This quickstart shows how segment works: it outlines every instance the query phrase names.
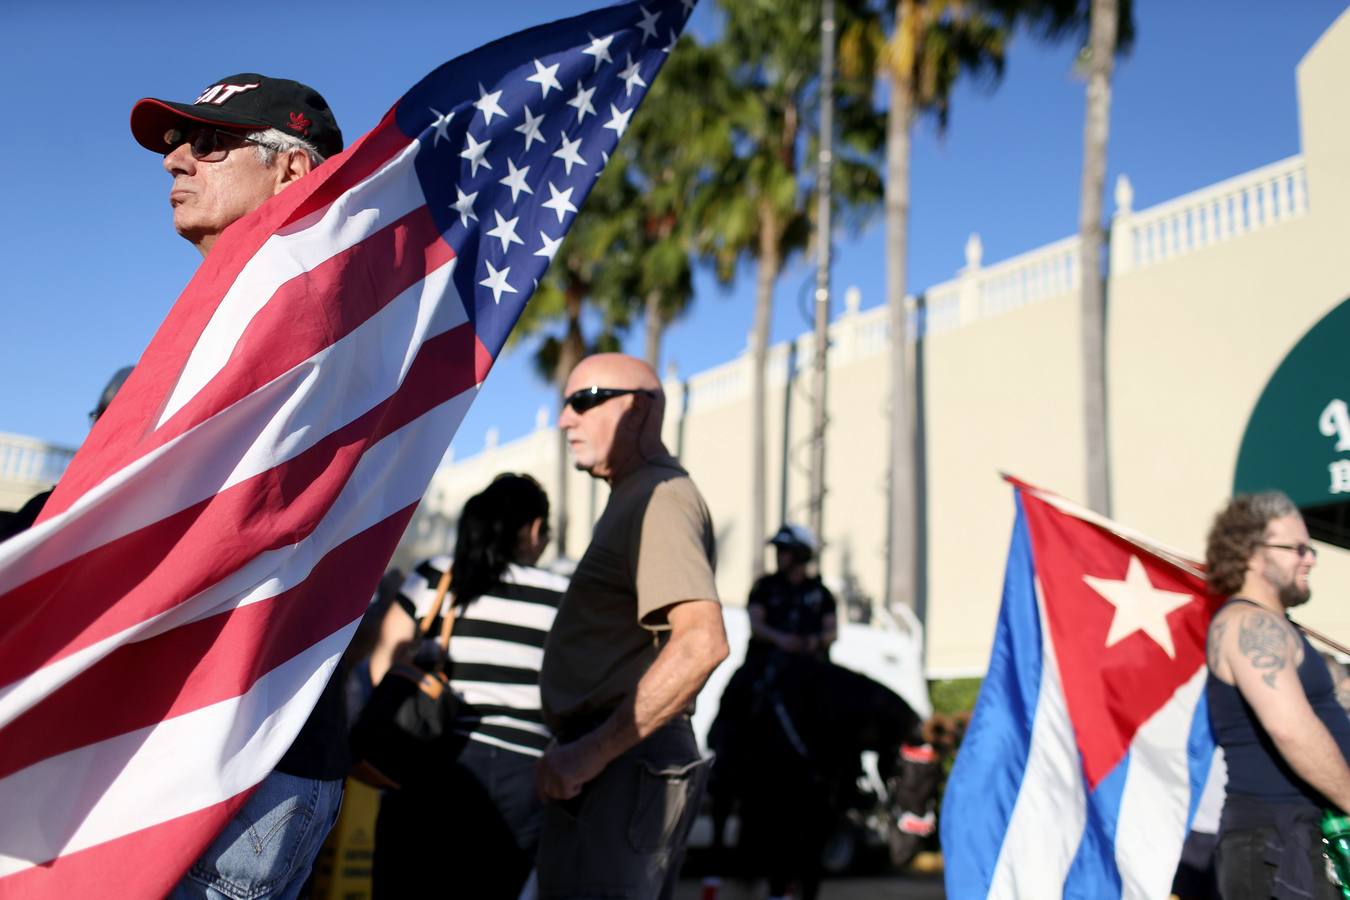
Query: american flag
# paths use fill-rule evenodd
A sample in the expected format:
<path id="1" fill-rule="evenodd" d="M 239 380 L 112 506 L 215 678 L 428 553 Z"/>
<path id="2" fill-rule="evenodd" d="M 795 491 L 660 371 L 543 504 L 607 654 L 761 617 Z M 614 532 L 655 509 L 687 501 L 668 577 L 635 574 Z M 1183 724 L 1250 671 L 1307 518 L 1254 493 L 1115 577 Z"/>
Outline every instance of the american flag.
<path id="1" fill-rule="evenodd" d="M 0 897 L 158 897 L 172 886 L 290 746 L 326 683 L 445 449 L 519 315 L 692 11 L 695 0 L 651 0 L 604 9 L 504 38 L 445 64 L 410 90 L 369 134 L 224 232 L 173 308 L 117 398 L 76 456 L 36 526 L 0 547 Z"/>

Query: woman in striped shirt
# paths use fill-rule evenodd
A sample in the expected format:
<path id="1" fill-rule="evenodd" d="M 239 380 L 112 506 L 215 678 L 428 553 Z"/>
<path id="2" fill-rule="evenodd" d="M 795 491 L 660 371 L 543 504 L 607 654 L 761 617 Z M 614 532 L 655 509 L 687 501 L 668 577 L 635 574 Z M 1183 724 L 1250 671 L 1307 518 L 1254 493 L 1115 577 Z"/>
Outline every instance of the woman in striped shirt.
<path id="1" fill-rule="evenodd" d="M 534 566 L 548 542 L 548 498 L 530 476 L 504 474 L 466 503 L 458 523 L 449 598 L 458 610 L 449 648 L 451 687 L 461 699 L 454 731 L 465 739 L 462 753 L 425 786 L 385 794 L 377 827 L 373 886 L 377 897 L 407 896 L 436 885 L 452 896 L 516 899 L 531 870 L 538 838 L 540 807 L 534 785 L 534 764 L 551 738 L 541 719 L 538 674 L 544 643 L 567 580 Z M 414 639 L 418 622 L 434 604 L 437 584 L 451 559 L 442 555 L 418 564 L 385 616 L 370 665 L 376 683 L 386 673 L 396 654 Z"/>

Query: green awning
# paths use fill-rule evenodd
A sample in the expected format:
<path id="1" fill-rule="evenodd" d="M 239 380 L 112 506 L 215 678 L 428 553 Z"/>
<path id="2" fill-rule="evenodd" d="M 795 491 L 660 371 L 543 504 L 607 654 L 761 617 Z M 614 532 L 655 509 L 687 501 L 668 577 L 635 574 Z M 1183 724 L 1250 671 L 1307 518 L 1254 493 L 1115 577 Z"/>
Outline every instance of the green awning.
<path id="1" fill-rule="evenodd" d="M 1313 326 L 1287 355 L 1265 387 L 1248 421 L 1238 456 L 1234 482 L 1235 494 L 1278 488 L 1288 494 L 1301 509 L 1314 538 L 1350 548 L 1350 299 L 1340 304 Z"/>

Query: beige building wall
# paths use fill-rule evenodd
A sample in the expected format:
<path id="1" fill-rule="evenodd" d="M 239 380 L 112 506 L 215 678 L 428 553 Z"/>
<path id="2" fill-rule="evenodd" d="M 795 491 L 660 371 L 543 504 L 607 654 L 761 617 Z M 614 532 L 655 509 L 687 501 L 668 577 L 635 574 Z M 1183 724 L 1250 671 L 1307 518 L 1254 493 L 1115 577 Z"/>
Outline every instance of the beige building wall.
<path id="1" fill-rule="evenodd" d="M 50 488 L 60 477 L 74 454 L 74 450 L 26 436 L 0 433 L 0 511 L 16 511 L 31 497 Z"/>
<path id="2" fill-rule="evenodd" d="M 1350 118 L 1343 115 L 1344 86 L 1350 82 L 1350 20 L 1343 16 L 1298 66 L 1303 153 L 1148 209 L 1134 210 L 1128 180 L 1116 185 L 1108 295 L 1108 393 L 1114 515 L 1121 523 L 1198 557 L 1210 517 L 1230 493 L 1243 428 L 1268 378 L 1301 335 L 1350 293 Z M 1013 511 L 1011 490 L 998 477 L 1004 471 L 1078 501 L 1085 497 L 1076 237 L 986 267 L 974 236 L 957 277 L 926 290 L 913 309 L 917 382 L 921 389 L 921 421 L 928 675 L 982 674 L 994 632 Z M 823 572 L 829 582 L 876 602 L 885 595 L 887 538 L 888 314 L 883 306 L 862 311 L 855 291 L 831 331 Z M 742 604 L 766 535 L 750 535 L 749 358 L 745 355 L 685 380 L 668 377 L 667 439 L 702 489 L 714 517 L 719 547 L 718 583 L 724 602 Z M 499 471 L 529 471 L 557 497 L 557 435 L 542 415 L 535 433 L 446 465 L 438 474 L 401 553 L 446 539 L 460 504 Z M 789 519 L 806 521 L 812 336 L 798 337 L 787 455 Z M 771 349 L 767 401 L 767 522 L 771 531 L 780 522 L 784 392 L 788 385 L 788 344 Z M 1314 579 L 1319 599 L 1300 618 L 1350 641 L 1350 606 L 1337 601 L 1350 591 L 1350 553 L 1327 547 Z M 568 547 L 574 557 L 584 550 L 589 523 L 604 503 L 605 489 L 574 471 L 566 477 L 573 511 Z"/>
<path id="3" fill-rule="evenodd" d="M 1117 248 L 1111 283 L 1109 392 L 1114 510 L 1117 519 L 1199 557 L 1210 518 L 1231 492 L 1236 461 L 1247 420 L 1265 384 L 1293 345 L 1323 316 L 1350 295 L 1350 255 L 1344 247 L 1350 224 L 1350 123 L 1344 113 L 1344 85 L 1350 82 L 1350 17 L 1343 15 L 1302 61 L 1298 73 L 1303 154 L 1137 214 L 1118 213 L 1113 230 Z M 1344 640 L 1350 637 L 1350 606 L 1340 601 L 1350 587 L 1350 552 L 1326 546 L 1313 581 L 1319 600 L 1300 612 L 1298 619 Z"/>

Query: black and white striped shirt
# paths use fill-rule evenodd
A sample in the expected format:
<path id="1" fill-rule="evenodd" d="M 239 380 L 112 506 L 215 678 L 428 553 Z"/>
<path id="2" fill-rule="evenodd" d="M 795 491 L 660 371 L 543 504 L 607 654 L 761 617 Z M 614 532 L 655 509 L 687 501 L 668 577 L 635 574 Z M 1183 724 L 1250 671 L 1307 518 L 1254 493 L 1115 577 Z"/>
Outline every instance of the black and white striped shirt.
<path id="1" fill-rule="evenodd" d="M 542 721 L 538 682 L 544 643 L 568 580 L 542 569 L 510 564 L 498 586 L 461 610 L 450 641 L 451 687 L 461 699 L 456 731 L 474 740 L 532 756 L 541 756 L 551 735 Z M 397 603 L 418 622 L 435 601 L 436 587 L 451 557 L 441 556 L 420 563 L 404 582 Z"/>

